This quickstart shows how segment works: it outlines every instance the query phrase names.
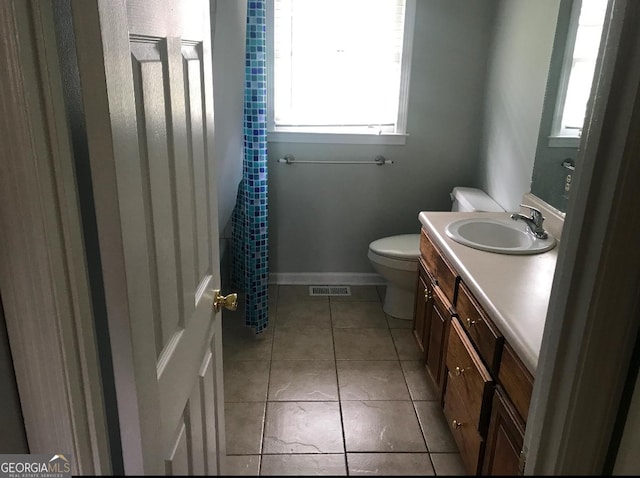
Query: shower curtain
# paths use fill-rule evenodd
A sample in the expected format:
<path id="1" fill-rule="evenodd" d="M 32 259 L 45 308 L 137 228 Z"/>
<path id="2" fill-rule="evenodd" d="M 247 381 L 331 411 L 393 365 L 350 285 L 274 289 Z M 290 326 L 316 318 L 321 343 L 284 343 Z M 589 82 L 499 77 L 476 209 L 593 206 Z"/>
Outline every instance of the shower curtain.
<path id="1" fill-rule="evenodd" d="M 267 106 L 266 63 L 266 1 L 248 0 L 247 8 L 245 66 L 244 123 L 244 143 L 243 176 L 238 188 L 236 204 L 232 215 L 231 278 L 234 286 L 245 292 L 245 324 L 253 328 L 257 334 L 263 332 L 268 324 L 268 282 L 267 189 L 266 110 Z"/>

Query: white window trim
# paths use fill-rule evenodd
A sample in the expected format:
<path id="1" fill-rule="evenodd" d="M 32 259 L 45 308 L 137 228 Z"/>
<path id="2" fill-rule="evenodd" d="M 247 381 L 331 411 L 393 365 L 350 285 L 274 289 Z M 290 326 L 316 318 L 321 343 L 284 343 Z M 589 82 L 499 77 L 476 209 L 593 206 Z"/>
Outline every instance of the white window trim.
<path id="1" fill-rule="evenodd" d="M 551 131 L 548 147 L 578 147 L 580 142 L 580 136 L 568 134 L 561 132 L 561 126 L 568 86 L 570 76 L 573 62 L 573 55 L 579 22 L 582 0 L 574 0 L 571 11 L 567 36 L 563 58 L 561 74 L 558 89 Z"/>
<path id="2" fill-rule="evenodd" d="M 288 131 L 276 130 L 274 119 L 274 111 L 272 98 L 274 97 L 274 34 L 273 30 L 274 18 L 274 0 L 267 0 L 267 103 L 267 142 L 312 143 L 355 144 L 378 144 L 401 145 L 406 144 L 407 130 L 407 121 L 411 65 L 415 24 L 416 0 L 406 0 L 403 39 L 403 45 L 397 125 L 395 133 L 328 133 L 304 131 Z"/>

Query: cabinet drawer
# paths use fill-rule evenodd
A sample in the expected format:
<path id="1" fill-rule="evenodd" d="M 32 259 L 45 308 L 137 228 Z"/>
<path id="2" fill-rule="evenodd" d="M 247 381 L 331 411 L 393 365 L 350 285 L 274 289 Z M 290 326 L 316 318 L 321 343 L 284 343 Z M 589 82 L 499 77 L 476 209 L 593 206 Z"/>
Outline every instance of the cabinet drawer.
<path id="1" fill-rule="evenodd" d="M 451 304 L 453 304 L 455 297 L 456 275 L 452 268 L 447 263 L 438 249 L 428 236 L 424 229 L 421 230 L 420 247 L 421 255 L 427 267 L 434 279 L 435 284 L 441 288 Z"/>
<path id="2" fill-rule="evenodd" d="M 502 335 L 483 311 L 463 282 L 459 282 L 456 310 L 461 323 L 465 329 L 478 350 L 481 357 L 489 369 L 495 373 L 497 371 L 504 339 Z"/>
<path id="3" fill-rule="evenodd" d="M 498 376 L 498 380 L 511 400 L 522 419 L 526 422 L 533 388 L 533 378 L 531 374 L 518 358 L 513 350 L 508 343 L 505 343 L 503 349 Z"/>
<path id="4" fill-rule="evenodd" d="M 446 366 L 449 372 L 446 388 L 453 386 L 460 395 L 470 416 L 480 433 L 484 433 L 488 424 L 489 399 L 493 383 L 491 376 L 477 354 L 457 318 L 452 318 L 449 336 L 446 360 Z"/>
<path id="5" fill-rule="evenodd" d="M 461 457 L 465 466 L 466 470 L 469 475 L 476 475 L 481 468 L 480 459 L 484 443 L 481 436 L 478 432 L 474 423 L 468 412 L 464 398 L 457 393 L 457 388 L 447 385 L 444 402 L 444 412 L 449 427 L 460 452 Z M 449 370 L 447 380 L 448 384 L 451 383 L 453 376 Z"/>

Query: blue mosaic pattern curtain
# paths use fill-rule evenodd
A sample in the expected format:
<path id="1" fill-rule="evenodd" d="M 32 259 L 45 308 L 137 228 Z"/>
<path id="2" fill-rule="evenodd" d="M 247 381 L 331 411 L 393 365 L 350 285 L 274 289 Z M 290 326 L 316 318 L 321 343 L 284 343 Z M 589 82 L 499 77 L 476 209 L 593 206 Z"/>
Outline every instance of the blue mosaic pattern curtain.
<path id="1" fill-rule="evenodd" d="M 267 93 L 266 76 L 266 1 L 248 1 L 247 14 L 244 113 L 244 146 L 243 177 L 238 188 L 237 199 L 232 218 L 233 231 L 232 238 L 232 266 L 231 277 L 234 285 L 245 292 L 246 298 L 245 324 L 252 327 L 257 334 L 263 332 L 268 324 L 268 293 L 267 178 L 266 97 Z"/>

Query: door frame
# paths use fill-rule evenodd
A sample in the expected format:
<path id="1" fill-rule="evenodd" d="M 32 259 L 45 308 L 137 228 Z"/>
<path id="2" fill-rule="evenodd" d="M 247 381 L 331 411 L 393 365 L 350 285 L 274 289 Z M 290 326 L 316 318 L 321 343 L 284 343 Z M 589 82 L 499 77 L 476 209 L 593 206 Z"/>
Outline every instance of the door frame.
<path id="1" fill-rule="evenodd" d="M 72 453 L 72 474 L 112 474 L 112 468 L 102 384 L 77 187 L 56 47 L 52 2 L 29 1 L 0 1 L 0 63 L 4 65 L 0 72 L 0 133 L 4 147 L 0 183 L 0 282 L 12 355 L 30 453 Z"/>
<path id="2" fill-rule="evenodd" d="M 618 442 L 613 438 L 626 419 L 626 407 L 622 401 L 628 381 L 635 383 L 637 371 L 630 367 L 640 325 L 637 318 L 640 311 L 640 254 L 637 237 L 640 226 L 640 190 L 636 181 L 640 176 L 640 136 L 640 3 L 632 0 L 611 0 L 604 30 L 602 54 L 596 70 L 594 91 L 587 117 L 560 247 L 544 332 L 525 439 L 526 474 L 607 474 L 617 454 Z"/>

